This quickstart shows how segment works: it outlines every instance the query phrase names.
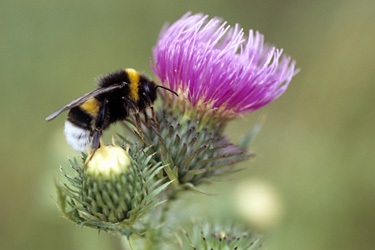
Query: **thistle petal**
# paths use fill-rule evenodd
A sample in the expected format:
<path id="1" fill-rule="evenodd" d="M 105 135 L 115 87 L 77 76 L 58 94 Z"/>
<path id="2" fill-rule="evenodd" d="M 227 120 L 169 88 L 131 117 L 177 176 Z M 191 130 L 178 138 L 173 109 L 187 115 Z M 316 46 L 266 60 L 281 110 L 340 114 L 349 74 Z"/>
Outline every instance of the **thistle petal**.
<path id="1" fill-rule="evenodd" d="M 285 92 L 293 76 L 297 74 L 300 69 L 295 69 L 295 62 L 289 57 L 282 54 L 283 50 L 264 43 L 264 36 L 256 31 L 250 30 L 247 38 L 243 30 L 237 23 L 233 28 L 220 19 L 215 17 L 209 20 L 207 15 L 187 13 L 169 27 L 165 26 L 161 32 L 157 43 L 153 50 L 153 61 L 152 68 L 164 85 L 179 93 L 183 100 L 188 100 L 195 107 L 204 107 L 215 110 L 215 113 L 224 114 L 229 117 L 253 111 L 262 107 L 273 101 Z"/>

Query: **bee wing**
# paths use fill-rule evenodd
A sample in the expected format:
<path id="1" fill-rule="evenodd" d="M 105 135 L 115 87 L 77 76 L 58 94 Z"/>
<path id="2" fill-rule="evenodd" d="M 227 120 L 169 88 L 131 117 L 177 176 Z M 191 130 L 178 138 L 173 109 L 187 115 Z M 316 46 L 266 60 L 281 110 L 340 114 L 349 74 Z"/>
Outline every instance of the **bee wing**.
<path id="1" fill-rule="evenodd" d="M 88 93 L 69 103 L 63 107 L 58 110 L 47 117 L 46 118 L 47 121 L 49 121 L 55 118 L 62 113 L 73 108 L 78 106 L 82 104 L 88 100 L 100 94 L 114 90 L 118 88 L 121 88 L 126 85 L 124 84 L 120 84 L 122 85 L 117 85 L 111 86 L 104 88 L 100 88 Z"/>

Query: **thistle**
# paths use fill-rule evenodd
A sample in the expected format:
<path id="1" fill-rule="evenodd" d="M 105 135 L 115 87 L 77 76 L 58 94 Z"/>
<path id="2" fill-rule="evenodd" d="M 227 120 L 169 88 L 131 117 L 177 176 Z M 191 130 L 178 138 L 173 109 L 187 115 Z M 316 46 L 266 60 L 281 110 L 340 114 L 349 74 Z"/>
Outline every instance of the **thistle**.
<path id="1" fill-rule="evenodd" d="M 180 96 L 176 97 L 168 93 L 162 93 L 163 103 L 157 112 L 156 117 L 159 123 L 144 127 L 143 132 L 147 142 L 156 153 L 156 159 L 166 165 L 165 174 L 171 180 L 175 180 L 174 184 L 194 188 L 201 183 L 212 179 L 212 177 L 237 171 L 232 165 L 241 161 L 249 159 L 252 155 L 227 139 L 224 132 L 226 125 L 232 120 L 239 116 L 260 108 L 279 97 L 285 91 L 293 76 L 299 71 L 295 69 L 295 62 L 291 61 L 290 57 L 281 55 L 283 51 L 264 43 L 263 35 L 257 32 L 249 31 L 249 36 L 246 38 L 242 29 L 237 24 L 232 28 L 217 18 L 209 19 L 201 14 L 193 15 L 188 13 L 169 27 L 165 26 L 160 35 L 157 43 L 153 50 L 153 59 L 152 68 L 164 86 L 177 92 Z"/>
<path id="2" fill-rule="evenodd" d="M 187 231 L 183 230 L 178 236 L 178 246 L 174 246 L 173 249 L 200 249 L 223 250 L 251 250 L 262 249 L 263 243 L 263 239 L 261 235 L 252 232 L 248 229 L 242 226 L 236 225 L 232 223 L 219 223 L 197 222 L 199 223 L 194 223 L 191 229 Z"/>
<path id="3" fill-rule="evenodd" d="M 155 198 L 169 183 L 160 185 L 161 179 L 155 182 L 154 177 L 163 167 L 160 163 L 151 163 L 152 155 L 147 154 L 147 149 L 140 152 L 135 152 L 131 155 L 125 150 L 118 146 L 106 146 L 102 145 L 95 153 L 92 158 L 84 156 L 80 164 L 76 158 L 71 163 L 71 167 L 78 173 L 74 177 L 67 174 L 63 167 L 61 170 L 69 183 L 63 185 L 56 183 L 58 190 L 58 205 L 65 216 L 72 221 L 81 226 L 88 226 L 102 230 L 125 235 L 129 235 L 133 233 L 141 233 L 133 226 L 139 219 L 152 208 L 162 203 Z"/>
<path id="4" fill-rule="evenodd" d="M 156 46 L 153 51 L 154 61 L 152 68 L 165 86 L 179 93 L 179 100 L 169 95 L 164 95 L 164 99 L 171 104 L 178 105 L 181 111 L 187 112 L 190 107 L 192 113 L 207 114 L 211 118 L 215 118 L 223 123 L 240 115 L 259 109 L 277 98 L 285 92 L 292 78 L 299 70 L 295 68 L 295 62 L 288 56 L 282 55 L 283 50 L 264 43 L 264 36 L 258 32 L 250 30 L 247 38 L 238 23 L 233 28 L 218 18 L 208 20 L 208 16 L 200 14 L 192 15 L 188 12 L 179 20 L 161 32 Z"/>

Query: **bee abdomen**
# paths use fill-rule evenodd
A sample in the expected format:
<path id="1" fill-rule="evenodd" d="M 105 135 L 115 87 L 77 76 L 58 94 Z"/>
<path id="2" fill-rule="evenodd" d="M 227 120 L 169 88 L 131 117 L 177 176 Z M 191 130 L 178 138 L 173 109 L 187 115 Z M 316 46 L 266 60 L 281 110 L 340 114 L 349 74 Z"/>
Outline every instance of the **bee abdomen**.
<path id="1" fill-rule="evenodd" d="M 65 122 L 65 126 L 64 130 L 68 144 L 70 144 L 73 148 L 75 150 L 83 152 L 87 152 L 89 149 L 91 145 L 92 141 L 92 134 L 90 130 L 82 128 L 74 124 L 68 120 Z"/>
<path id="2" fill-rule="evenodd" d="M 92 125 L 91 124 L 93 120 L 93 116 L 90 114 L 86 112 L 80 107 L 75 107 L 71 109 L 68 115 L 67 120 L 78 127 L 90 130 Z"/>

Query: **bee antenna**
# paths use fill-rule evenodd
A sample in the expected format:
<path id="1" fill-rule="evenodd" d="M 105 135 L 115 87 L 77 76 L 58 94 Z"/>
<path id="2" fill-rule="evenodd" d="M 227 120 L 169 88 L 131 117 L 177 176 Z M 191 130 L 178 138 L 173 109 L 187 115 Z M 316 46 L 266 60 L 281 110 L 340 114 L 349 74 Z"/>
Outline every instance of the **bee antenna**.
<path id="1" fill-rule="evenodd" d="M 155 91 L 158 87 L 166 90 L 167 90 L 171 92 L 177 96 L 179 95 L 174 91 L 166 87 L 159 85 L 158 84 L 155 88 Z"/>

